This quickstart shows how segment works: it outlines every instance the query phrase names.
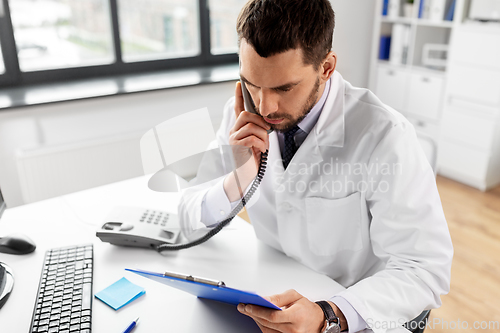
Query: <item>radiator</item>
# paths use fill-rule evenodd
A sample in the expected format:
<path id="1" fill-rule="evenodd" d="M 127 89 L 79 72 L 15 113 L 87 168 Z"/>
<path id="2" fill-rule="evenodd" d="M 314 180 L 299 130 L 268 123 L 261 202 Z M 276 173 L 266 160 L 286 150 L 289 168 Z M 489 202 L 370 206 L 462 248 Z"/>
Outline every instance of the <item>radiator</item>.
<path id="1" fill-rule="evenodd" d="M 24 203 L 29 203 L 86 189 L 136 177 L 143 175 L 139 142 L 142 133 L 125 136 L 81 142 L 66 145 L 17 150 L 16 161 Z"/>

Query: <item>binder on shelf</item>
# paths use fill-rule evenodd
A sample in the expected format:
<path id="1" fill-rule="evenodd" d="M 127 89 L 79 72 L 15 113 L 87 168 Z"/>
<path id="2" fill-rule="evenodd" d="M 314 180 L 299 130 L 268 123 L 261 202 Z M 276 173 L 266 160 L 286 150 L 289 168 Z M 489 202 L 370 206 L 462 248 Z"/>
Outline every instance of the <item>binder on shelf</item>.
<path id="1" fill-rule="evenodd" d="M 391 36 L 382 35 L 380 38 L 380 42 L 379 57 L 380 60 L 389 60 L 390 54 Z"/>
<path id="2" fill-rule="evenodd" d="M 426 0 L 420 0 L 419 7 L 419 12 L 418 17 L 419 19 L 423 19 L 424 17 L 424 4 Z"/>
<path id="3" fill-rule="evenodd" d="M 406 64 L 407 59 L 408 55 L 409 42 L 410 32 L 410 26 L 402 24 L 394 24 L 392 28 L 392 32 L 389 62 L 395 65 L 399 65 Z"/>
<path id="4" fill-rule="evenodd" d="M 389 0 L 388 7 L 388 17 L 393 18 L 397 18 L 401 16 L 401 0 Z"/>
<path id="5" fill-rule="evenodd" d="M 407 64 L 408 62 L 409 53 L 410 33 L 410 26 L 406 25 L 404 25 L 403 36 L 403 41 L 402 46 L 403 44 L 402 55 L 402 64 Z"/>
<path id="6" fill-rule="evenodd" d="M 450 4 L 448 8 L 448 10 L 445 19 L 447 21 L 453 21 L 456 4 L 456 0 L 453 0 Z"/>
<path id="7" fill-rule="evenodd" d="M 431 3 L 428 19 L 432 21 L 440 21 L 444 20 L 445 13 L 446 9 L 446 5 L 447 1 L 445 0 L 432 0 Z"/>
<path id="8" fill-rule="evenodd" d="M 189 293 L 198 297 L 222 302 L 237 305 L 241 303 L 248 304 L 252 304 L 278 310 L 282 309 L 262 297 L 254 293 L 231 288 L 227 287 L 222 281 L 216 281 L 172 272 L 158 273 L 140 270 L 126 269 L 126 270 L 137 274 L 147 278 Z"/>
<path id="9" fill-rule="evenodd" d="M 432 1 L 434 0 L 421 0 L 421 4 L 420 8 L 421 12 L 419 14 L 419 18 L 424 19 L 424 20 L 429 19 L 431 7 L 432 7 Z"/>
<path id="10" fill-rule="evenodd" d="M 389 0 L 383 0 L 382 14 L 383 16 L 387 16 L 388 14 L 388 12 Z"/>

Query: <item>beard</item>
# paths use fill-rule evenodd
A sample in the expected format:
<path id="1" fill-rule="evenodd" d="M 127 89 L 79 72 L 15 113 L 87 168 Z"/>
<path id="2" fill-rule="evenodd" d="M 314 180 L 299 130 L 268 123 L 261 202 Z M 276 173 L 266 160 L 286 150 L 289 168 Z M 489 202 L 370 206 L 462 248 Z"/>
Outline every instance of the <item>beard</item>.
<path id="1" fill-rule="evenodd" d="M 286 132 L 291 129 L 295 126 L 299 124 L 310 112 L 317 102 L 319 93 L 320 81 L 318 77 L 306 101 L 302 107 L 299 115 L 295 118 L 288 114 L 282 114 L 276 113 L 268 116 L 267 118 L 272 119 L 285 119 L 285 124 L 270 124 L 271 128 L 276 131 L 282 133 Z M 260 115 L 260 110 L 256 106 L 256 112 Z"/>

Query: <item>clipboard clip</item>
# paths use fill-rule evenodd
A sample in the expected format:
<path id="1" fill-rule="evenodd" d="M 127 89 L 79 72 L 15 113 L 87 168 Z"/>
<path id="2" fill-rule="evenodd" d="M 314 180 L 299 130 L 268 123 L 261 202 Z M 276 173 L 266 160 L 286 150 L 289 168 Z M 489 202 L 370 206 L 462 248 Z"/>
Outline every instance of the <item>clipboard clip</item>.
<path id="1" fill-rule="evenodd" d="M 179 273 L 164 271 L 164 276 L 172 277 L 180 279 L 182 279 L 194 282 L 206 284 L 215 286 L 220 287 L 226 287 L 225 283 L 222 281 L 220 281 L 209 279 L 197 277 L 191 275 L 187 275 Z"/>

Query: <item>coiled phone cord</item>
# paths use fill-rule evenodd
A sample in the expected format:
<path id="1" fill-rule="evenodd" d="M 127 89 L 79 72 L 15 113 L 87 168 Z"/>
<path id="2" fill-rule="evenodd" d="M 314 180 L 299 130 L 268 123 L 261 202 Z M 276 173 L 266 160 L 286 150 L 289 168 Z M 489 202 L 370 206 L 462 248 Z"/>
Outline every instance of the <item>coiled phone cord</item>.
<path id="1" fill-rule="evenodd" d="M 166 244 L 161 244 L 157 246 L 154 246 L 155 250 L 159 252 L 170 251 L 175 251 L 185 249 L 199 245 L 205 242 L 214 236 L 222 230 L 225 226 L 231 222 L 236 215 L 240 212 L 256 191 L 262 180 L 267 166 L 268 150 L 265 151 L 267 152 L 261 153 L 260 162 L 257 174 L 250 188 L 246 194 L 242 198 L 238 204 L 231 212 L 227 218 L 219 223 L 216 227 L 212 229 L 206 234 L 202 237 L 198 239 L 188 243 L 176 245 Z"/>

